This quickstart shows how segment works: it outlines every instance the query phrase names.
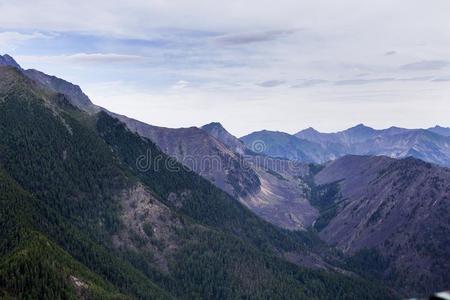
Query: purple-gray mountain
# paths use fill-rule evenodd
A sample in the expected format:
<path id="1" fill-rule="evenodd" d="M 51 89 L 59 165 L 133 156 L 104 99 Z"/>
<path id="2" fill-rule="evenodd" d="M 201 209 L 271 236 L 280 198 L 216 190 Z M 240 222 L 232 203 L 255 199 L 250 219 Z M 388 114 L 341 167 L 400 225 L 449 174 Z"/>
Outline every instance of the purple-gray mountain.
<path id="1" fill-rule="evenodd" d="M 328 204 L 333 212 L 328 218 L 326 226 L 320 230 L 320 237 L 330 245 L 334 245 L 345 252 L 350 253 L 365 259 L 368 267 L 371 262 L 380 266 L 379 272 L 382 278 L 406 289 L 413 286 L 415 290 L 426 291 L 430 289 L 438 289 L 450 282 L 449 262 L 450 252 L 450 169 L 444 168 L 412 158 L 396 159 L 385 157 L 363 156 L 346 156 L 329 164 L 315 176 L 315 184 L 320 185 L 338 185 L 337 197 Z M 368 256 L 368 248 L 374 251 Z M 373 253 L 379 254 L 378 259 Z"/>
<path id="2" fill-rule="evenodd" d="M 280 157 L 303 162 L 323 163 L 349 154 L 360 155 L 382 155 L 394 158 L 414 157 L 429 162 L 450 167 L 450 128 L 446 128 L 437 126 L 429 129 L 409 129 L 394 127 L 378 130 L 360 124 L 349 129 L 334 133 L 322 133 L 312 128 L 305 129 L 293 135 L 281 132 L 261 131 L 252 133 L 241 138 L 250 149 L 259 143 L 264 143 L 264 153 L 271 156 Z"/>

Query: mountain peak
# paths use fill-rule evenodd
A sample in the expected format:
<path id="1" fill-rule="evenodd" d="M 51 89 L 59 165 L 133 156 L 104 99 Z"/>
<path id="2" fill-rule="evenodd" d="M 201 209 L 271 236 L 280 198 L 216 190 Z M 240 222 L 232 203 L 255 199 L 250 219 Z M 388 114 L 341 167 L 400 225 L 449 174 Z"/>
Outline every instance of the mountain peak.
<path id="1" fill-rule="evenodd" d="M 431 129 L 438 129 L 436 130 L 446 129 L 444 130 L 450 129 L 449 127 L 445 127 L 438 125 L 433 126 L 435 127 L 428 128 Z"/>
<path id="2" fill-rule="evenodd" d="M 312 127 L 309 127 L 303 130 L 302 131 L 302 132 L 309 133 L 319 133 L 319 131 L 318 131 Z"/>
<path id="3" fill-rule="evenodd" d="M 448 137 L 450 137 L 450 127 L 445 127 L 438 125 L 437 125 L 433 127 L 428 129 L 428 131 L 433 132 L 440 135 Z"/>
<path id="4" fill-rule="evenodd" d="M 15 67 L 19 69 L 21 69 L 20 65 L 14 60 L 14 58 L 7 54 L 3 54 L 5 55 L 0 55 L 0 65 L 3 65 Z"/>
<path id="5" fill-rule="evenodd" d="M 215 128 L 216 129 L 225 130 L 225 129 L 221 123 L 219 122 L 212 122 L 207 124 L 206 124 L 201 127 L 203 129 L 209 129 L 207 128 L 211 129 Z"/>
<path id="6" fill-rule="evenodd" d="M 212 122 L 210 123 L 205 125 L 200 128 L 217 139 L 223 143 L 235 152 L 241 154 L 245 153 L 245 147 L 243 143 L 236 137 L 230 133 L 223 127 L 221 123 L 217 122 Z"/>
<path id="7" fill-rule="evenodd" d="M 362 123 L 360 123 L 355 126 L 352 128 L 371 128 Z"/>
<path id="8" fill-rule="evenodd" d="M 365 131 L 363 132 L 368 131 L 376 131 L 372 128 L 367 126 L 362 123 L 359 124 L 346 130 L 347 131 L 360 131 L 358 132 Z"/>

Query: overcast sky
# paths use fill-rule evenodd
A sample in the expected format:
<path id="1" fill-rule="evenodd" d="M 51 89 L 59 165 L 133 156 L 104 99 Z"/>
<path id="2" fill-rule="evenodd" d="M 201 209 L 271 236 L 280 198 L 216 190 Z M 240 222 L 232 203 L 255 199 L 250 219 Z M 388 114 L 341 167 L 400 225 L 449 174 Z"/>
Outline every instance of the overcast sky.
<path id="1" fill-rule="evenodd" d="M 361 123 L 377 128 L 396 126 L 411 127 L 450 126 L 450 0 L 349 0 L 341 1 L 271 0 L 212 1 L 188 0 L 136 0 L 120 1 L 16 0 L 0 0 L 0 53 L 9 53 L 25 68 L 34 68 L 79 84 L 95 103 L 116 112 L 156 125 L 170 127 L 198 126 L 217 120 L 239 137 L 255 130 L 268 129 L 293 133 L 310 126 L 323 131 L 335 131 Z"/>

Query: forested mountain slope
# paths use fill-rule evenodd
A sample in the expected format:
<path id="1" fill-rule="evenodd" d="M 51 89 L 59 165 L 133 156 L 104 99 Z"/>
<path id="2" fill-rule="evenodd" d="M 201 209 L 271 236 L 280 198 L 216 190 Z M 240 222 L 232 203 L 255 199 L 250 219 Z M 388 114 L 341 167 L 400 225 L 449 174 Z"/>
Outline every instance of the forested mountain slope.
<path id="1" fill-rule="evenodd" d="M 136 162 L 151 149 L 150 162 L 157 156 L 162 163 L 169 159 L 154 143 L 128 130 L 125 125 L 105 113 L 87 114 L 73 106 L 65 95 L 56 93 L 24 76 L 20 69 L 0 66 L 0 134 L 1 198 L 3 202 L 0 218 L 3 230 L 2 235 L 0 270 L 1 275 L 0 290 L 4 295 L 19 298 L 80 298 L 80 292 L 101 299 L 109 297 L 146 299 L 161 298 L 190 298 L 221 299 L 227 298 L 340 299 L 354 298 L 385 299 L 393 296 L 385 290 L 360 278 L 331 271 L 314 271 L 299 267 L 286 261 L 285 253 L 306 255 L 316 241 L 305 234 L 288 232 L 273 226 L 257 217 L 235 200 L 195 173 L 184 169 L 175 161 L 169 169 L 164 163 L 158 168 L 144 168 Z M 36 282 L 36 274 L 41 274 L 46 281 Z M 23 270 L 21 277 L 15 276 L 18 268 Z"/>

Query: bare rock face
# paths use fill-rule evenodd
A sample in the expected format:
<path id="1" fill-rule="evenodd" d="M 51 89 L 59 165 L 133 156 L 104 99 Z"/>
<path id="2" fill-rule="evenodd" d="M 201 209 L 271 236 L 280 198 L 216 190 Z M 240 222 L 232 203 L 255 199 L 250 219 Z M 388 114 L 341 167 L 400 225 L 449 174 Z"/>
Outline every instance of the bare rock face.
<path id="1" fill-rule="evenodd" d="M 310 204 L 308 197 L 308 193 L 309 187 L 303 178 L 309 173 L 308 165 L 293 162 L 288 160 L 274 158 L 253 154 L 245 156 L 248 162 L 257 174 L 261 183 L 260 189 L 256 192 L 243 197 L 241 201 L 254 212 L 274 224 L 281 227 L 292 230 L 305 230 L 314 222 L 318 215 L 317 209 Z"/>
<path id="2" fill-rule="evenodd" d="M 180 240 L 177 235 L 177 230 L 183 229 L 184 225 L 174 213 L 141 184 L 138 184 L 124 191 L 121 196 L 122 212 L 121 217 L 124 227 L 113 239 L 115 246 L 134 251 L 151 251 L 154 256 L 154 261 L 161 271 L 168 272 L 168 264 L 167 260 L 174 252 L 178 248 Z"/>
<path id="3" fill-rule="evenodd" d="M 445 288 L 450 280 L 450 202 L 450 170 L 412 158 L 397 160 L 386 157 L 346 156 L 331 163 L 315 176 L 315 180 L 318 185 L 338 183 L 342 201 L 337 204 L 336 214 L 319 234 L 329 245 L 335 245 L 349 254 L 356 254 L 367 249 L 376 249 L 388 262 L 388 267 L 384 271 L 385 279 L 390 280 L 400 287 L 429 292 Z"/>

